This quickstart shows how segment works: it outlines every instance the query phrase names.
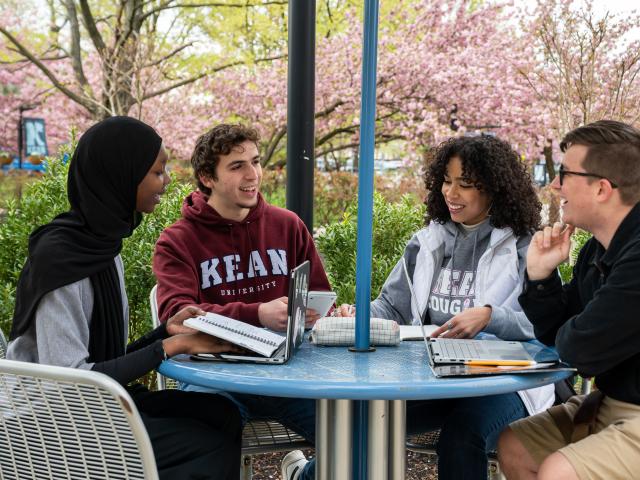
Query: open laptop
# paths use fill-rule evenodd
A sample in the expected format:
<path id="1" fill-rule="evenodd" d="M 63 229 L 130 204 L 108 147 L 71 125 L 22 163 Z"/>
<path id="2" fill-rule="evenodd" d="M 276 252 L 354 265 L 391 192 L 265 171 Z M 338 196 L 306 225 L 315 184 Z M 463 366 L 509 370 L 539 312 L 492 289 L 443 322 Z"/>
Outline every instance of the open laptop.
<path id="1" fill-rule="evenodd" d="M 520 342 L 515 341 L 493 340 L 456 339 L 444 338 L 430 338 L 426 340 L 429 361 L 432 366 L 447 364 L 520 366 L 530 366 L 535 365 L 535 361 Z"/>
<path id="2" fill-rule="evenodd" d="M 309 261 L 305 261 L 297 267 L 292 270 L 289 283 L 288 300 L 288 318 L 286 338 L 272 355 L 267 357 L 251 352 L 236 354 L 205 354 L 193 355 L 192 358 L 200 360 L 267 364 L 284 364 L 290 359 L 302 343 L 304 335 L 309 284 L 310 266 Z"/>

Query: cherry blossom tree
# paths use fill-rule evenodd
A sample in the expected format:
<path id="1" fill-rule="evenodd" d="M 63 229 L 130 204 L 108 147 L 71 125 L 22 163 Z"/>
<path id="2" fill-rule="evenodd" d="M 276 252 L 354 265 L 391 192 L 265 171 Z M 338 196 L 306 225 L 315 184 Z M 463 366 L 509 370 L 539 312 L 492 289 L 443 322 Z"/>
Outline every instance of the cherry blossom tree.
<path id="1" fill-rule="evenodd" d="M 515 38 L 515 25 L 509 23 L 501 6 L 480 4 L 470 9 L 470 2 L 425 0 L 415 0 L 409 9 L 405 3 L 386 10 L 379 36 L 376 143 L 380 144 L 397 140 L 405 141 L 409 149 L 416 151 L 455 133 L 450 129 L 450 111 L 456 106 L 463 129 L 489 125 L 499 125 L 499 133 L 527 144 L 531 143 L 529 101 L 533 94 L 518 71 L 529 67 L 530 58 L 524 54 L 520 44 L 527 40 Z M 316 49 L 316 156 L 326 155 L 332 152 L 357 148 L 359 127 L 362 21 L 354 10 L 345 12 L 347 28 L 326 38 L 319 39 Z M 286 132 L 286 63 L 277 61 L 269 64 L 238 68 L 207 79 L 204 83 L 211 93 L 208 100 L 211 124 L 222 119 L 237 119 L 259 126 L 264 138 L 265 162 L 282 161 Z"/>
<path id="2" fill-rule="evenodd" d="M 189 23 L 181 20 L 185 12 L 198 8 L 238 9 L 265 8 L 272 4 L 281 5 L 286 2 L 279 0 L 259 0 L 255 2 L 179 2 L 175 0 L 121 0 L 117 2 L 94 2 L 90 5 L 88 0 L 50 0 L 48 4 L 51 20 L 46 42 L 30 42 L 26 30 L 16 30 L 6 19 L 0 22 L 0 32 L 7 44 L 18 56 L 36 66 L 57 90 L 84 109 L 95 121 L 109 116 L 130 114 L 134 106 L 183 86 L 191 84 L 213 73 L 244 63 L 244 60 L 220 58 L 212 64 L 193 72 L 185 64 L 194 41 L 189 39 L 197 33 Z M 54 70 L 46 60 L 51 58 L 64 62 L 68 68 L 64 71 L 72 75 L 64 76 Z"/>
<path id="3" fill-rule="evenodd" d="M 534 8 L 521 12 L 521 24 L 524 31 L 531 32 L 528 52 L 536 60 L 520 71 L 534 95 L 532 101 L 538 114 L 536 119 L 537 133 L 545 143 L 545 156 L 550 178 L 554 176 L 554 151 L 557 159 L 557 143 L 565 133 L 581 125 L 603 118 L 614 119 L 637 125 L 640 119 L 640 41 L 637 34 L 640 28 L 640 15 L 636 12 L 616 15 L 606 11 L 600 15 L 595 14 L 593 1 L 545 0 L 538 2 Z"/>

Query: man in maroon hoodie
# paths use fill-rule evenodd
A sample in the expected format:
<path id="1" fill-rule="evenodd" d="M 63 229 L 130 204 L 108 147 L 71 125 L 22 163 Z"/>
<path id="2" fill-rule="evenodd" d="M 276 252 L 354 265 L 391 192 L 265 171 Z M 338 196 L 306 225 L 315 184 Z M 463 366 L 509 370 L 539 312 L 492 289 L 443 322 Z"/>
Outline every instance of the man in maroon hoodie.
<path id="1" fill-rule="evenodd" d="M 290 271 L 305 260 L 311 263 L 310 290 L 327 290 L 331 289 L 311 236 L 304 224 L 295 213 L 267 204 L 259 192 L 262 176 L 257 131 L 240 125 L 221 124 L 210 130 L 198 139 L 191 160 L 199 189 L 185 199 L 182 209 L 182 218 L 163 232 L 156 245 L 153 268 L 158 283 L 157 296 L 160 320 L 165 321 L 186 305 L 196 305 L 204 310 L 275 330 L 284 331 L 287 323 L 287 296 Z M 313 442 L 315 435 L 315 406 L 312 400 L 289 399 L 235 394 L 231 396 L 238 405 L 245 421 L 251 418 L 274 418 Z M 307 315 L 308 327 L 317 319 L 317 315 Z M 207 390 L 191 385 L 184 389 L 203 391 Z"/>

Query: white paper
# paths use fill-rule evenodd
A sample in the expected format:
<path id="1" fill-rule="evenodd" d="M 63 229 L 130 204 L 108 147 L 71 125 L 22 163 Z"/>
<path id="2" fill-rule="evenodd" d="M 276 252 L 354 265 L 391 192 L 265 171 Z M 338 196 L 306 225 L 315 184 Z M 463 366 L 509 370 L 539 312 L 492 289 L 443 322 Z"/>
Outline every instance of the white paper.
<path id="1" fill-rule="evenodd" d="M 400 337 L 401 341 L 410 340 L 423 340 L 422 328 L 418 325 L 400 325 Z M 429 337 L 433 331 L 434 331 L 439 327 L 436 325 L 429 324 L 423 326 L 426 336 Z"/>

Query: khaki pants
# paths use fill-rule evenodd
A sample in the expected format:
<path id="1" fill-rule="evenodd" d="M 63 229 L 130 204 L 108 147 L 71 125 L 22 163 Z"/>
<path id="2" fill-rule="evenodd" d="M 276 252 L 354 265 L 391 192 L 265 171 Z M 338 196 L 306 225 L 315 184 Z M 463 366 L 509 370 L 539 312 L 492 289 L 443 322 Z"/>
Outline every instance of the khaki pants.
<path id="1" fill-rule="evenodd" d="M 570 444 L 565 438 L 571 438 L 571 432 L 566 431 L 572 427 L 573 417 L 585 396 L 574 396 L 567 403 L 553 407 L 553 416 L 547 411 L 537 415 L 516 421 L 509 426 L 539 465 L 549 454 L 559 451 L 567 458 L 581 480 L 593 480 L 598 479 L 615 480 L 640 479 L 640 406 L 615 400 L 605 396 L 596 418 L 592 433 L 585 438 Z M 566 421 L 556 422 L 554 418 L 566 416 Z"/>

